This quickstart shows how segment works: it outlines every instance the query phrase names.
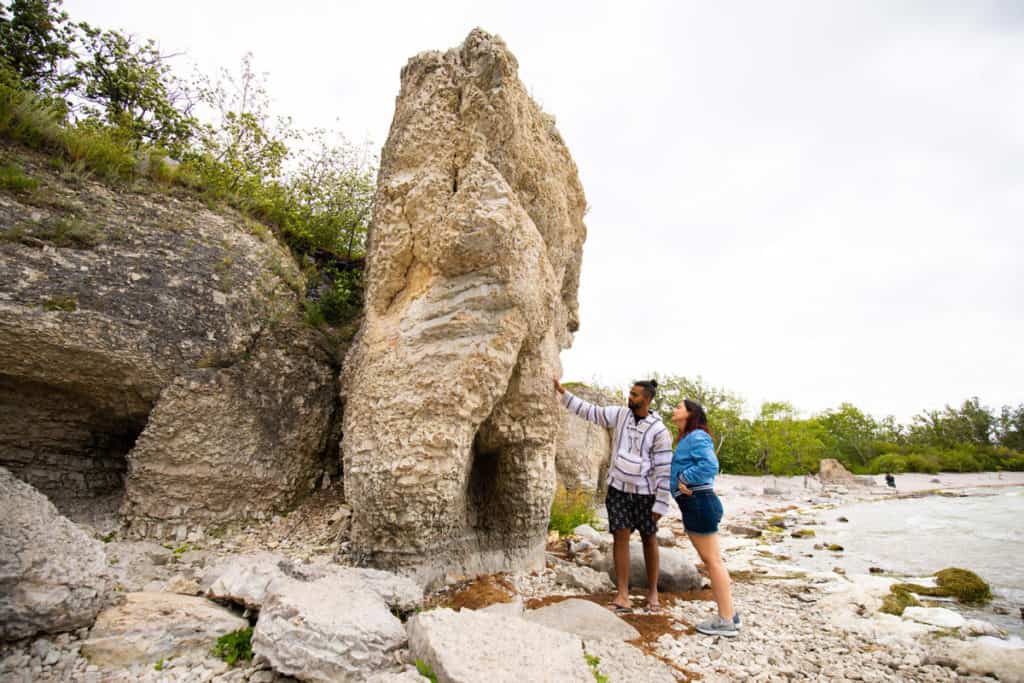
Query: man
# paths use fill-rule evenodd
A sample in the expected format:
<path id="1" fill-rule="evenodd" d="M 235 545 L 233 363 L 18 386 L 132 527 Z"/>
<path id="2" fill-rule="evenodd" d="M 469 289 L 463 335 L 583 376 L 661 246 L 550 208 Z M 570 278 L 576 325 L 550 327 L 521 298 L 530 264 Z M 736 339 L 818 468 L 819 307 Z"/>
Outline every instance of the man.
<path id="1" fill-rule="evenodd" d="M 629 542 L 633 530 L 640 531 L 649 589 L 646 608 L 652 612 L 660 610 L 657 584 L 659 573 L 659 554 L 656 534 L 658 521 L 669 509 L 671 498 L 668 481 L 672 458 L 671 434 L 658 415 L 649 411 L 658 383 L 654 380 L 638 381 L 631 387 L 626 407 L 616 406 L 599 407 L 576 397 L 554 379 L 554 388 L 560 394 L 563 405 L 576 415 L 602 427 L 613 429 L 611 462 L 608 471 L 606 504 L 610 530 L 613 535 L 613 553 L 617 587 L 617 594 L 609 607 L 620 613 L 630 611 L 629 582 L 630 557 Z"/>

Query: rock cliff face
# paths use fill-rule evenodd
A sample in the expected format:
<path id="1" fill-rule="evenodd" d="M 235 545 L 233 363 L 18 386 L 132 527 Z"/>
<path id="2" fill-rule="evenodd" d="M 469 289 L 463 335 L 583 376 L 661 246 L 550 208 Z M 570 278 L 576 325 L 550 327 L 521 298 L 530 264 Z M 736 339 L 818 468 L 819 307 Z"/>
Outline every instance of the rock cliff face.
<path id="1" fill-rule="evenodd" d="M 419 54 L 405 66 L 390 135 L 383 151 L 368 256 L 366 319 L 346 361 L 343 453 L 347 496 L 353 507 L 353 545 L 366 562 L 387 568 L 402 568 L 428 583 L 449 571 L 494 571 L 540 563 L 554 483 L 555 437 L 563 417 L 551 391 L 551 377 L 558 374 L 558 352 L 568 346 L 577 324 L 576 292 L 583 239 L 585 200 L 575 166 L 552 120 L 531 101 L 517 75 L 517 62 L 501 40 L 475 29 L 458 49 Z"/>
<path id="2" fill-rule="evenodd" d="M 606 482 L 611 450 L 611 430 L 597 426 L 565 411 L 560 427 L 556 447 L 556 469 L 559 483 L 567 489 L 587 492 L 594 495 L 596 501 L 603 501 L 606 493 Z M 623 399 L 584 385 L 575 385 L 570 388 L 574 394 L 593 404 L 602 406 L 623 404 Z"/>
<path id="3" fill-rule="evenodd" d="M 127 487 L 126 520 L 133 533 L 159 535 L 188 533 L 180 523 L 186 515 L 196 526 L 283 508 L 318 476 L 336 401 L 335 370 L 299 323 L 298 293 L 303 280 L 289 253 L 263 228 L 229 212 L 212 212 L 196 199 L 152 186 L 114 189 L 86 178 L 54 171 L 43 157 L 18 149 L 0 146 L 0 156 L 13 155 L 41 185 L 29 195 L 0 191 L 0 464 L 50 497 L 63 512 L 99 498 L 119 502 Z"/>

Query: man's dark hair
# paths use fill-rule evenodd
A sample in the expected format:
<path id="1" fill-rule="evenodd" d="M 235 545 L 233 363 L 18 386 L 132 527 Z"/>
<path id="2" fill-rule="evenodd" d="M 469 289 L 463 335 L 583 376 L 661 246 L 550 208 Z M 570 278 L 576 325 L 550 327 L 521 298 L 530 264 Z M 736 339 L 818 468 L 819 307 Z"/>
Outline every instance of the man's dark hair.
<path id="1" fill-rule="evenodd" d="M 634 386 L 638 386 L 641 387 L 648 399 L 653 399 L 655 396 L 658 384 L 656 380 L 651 379 L 649 380 L 640 380 L 634 382 Z"/>

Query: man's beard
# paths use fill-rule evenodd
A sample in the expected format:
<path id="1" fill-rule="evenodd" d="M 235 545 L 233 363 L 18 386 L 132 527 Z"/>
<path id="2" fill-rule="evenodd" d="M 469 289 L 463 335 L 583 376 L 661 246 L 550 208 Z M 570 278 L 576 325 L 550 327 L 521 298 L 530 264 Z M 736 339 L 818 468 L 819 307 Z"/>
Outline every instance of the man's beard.
<path id="1" fill-rule="evenodd" d="M 627 405 L 630 410 L 635 411 L 640 407 L 640 403 L 627 400 Z"/>

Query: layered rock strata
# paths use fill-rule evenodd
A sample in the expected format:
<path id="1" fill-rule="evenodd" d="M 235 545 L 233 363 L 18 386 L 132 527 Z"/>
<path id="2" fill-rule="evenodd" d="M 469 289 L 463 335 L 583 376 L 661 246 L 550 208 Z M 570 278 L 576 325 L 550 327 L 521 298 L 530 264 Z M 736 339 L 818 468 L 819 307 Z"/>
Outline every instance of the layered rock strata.
<path id="1" fill-rule="evenodd" d="M 0 190 L 0 464 L 47 495 L 67 515 L 102 502 L 115 512 L 127 488 L 126 519 L 131 534 L 178 538 L 230 519 L 267 516 L 287 508 L 315 482 L 338 440 L 327 436 L 337 406 L 336 367 L 301 326 L 299 299 L 305 281 L 291 255 L 265 228 L 229 211 L 213 212 L 198 200 L 144 185 L 117 188 L 55 171 L 41 154 L 0 144 L 3 157 L 13 156 L 40 185 L 31 195 Z"/>
<path id="2" fill-rule="evenodd" d="M 552 396 L 551 377 L 558 374 L 560 349 L 567 347 L 578 324 L 576 292 L 585 228 L 582 219 L 586 206 L 576 167 L 552 119 L 534 104 L 517 76 L 517 62 L 500 39 L 475 29 L 458 49 L 419 54 L 404 67 L 392 128 L 383 153 L 369 242 L 365 320 L 345 364 L 343 452 L 347 497 L 353 508 L 352 539 L 356 554 L 367 563 L 386 568 L 404 568 L 428 583 L 448 571 L 483 572 L 540 564 L 554 483 L 555 440 L 563 415 Z"/>

